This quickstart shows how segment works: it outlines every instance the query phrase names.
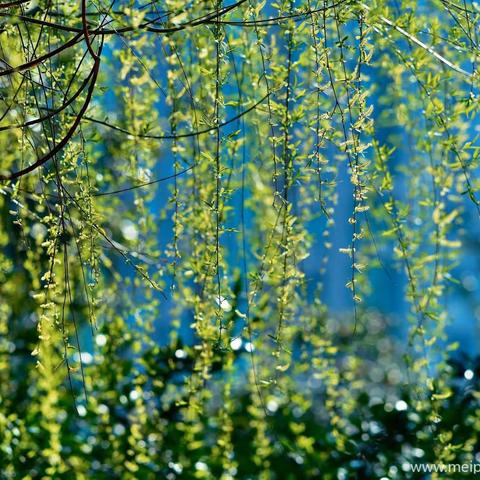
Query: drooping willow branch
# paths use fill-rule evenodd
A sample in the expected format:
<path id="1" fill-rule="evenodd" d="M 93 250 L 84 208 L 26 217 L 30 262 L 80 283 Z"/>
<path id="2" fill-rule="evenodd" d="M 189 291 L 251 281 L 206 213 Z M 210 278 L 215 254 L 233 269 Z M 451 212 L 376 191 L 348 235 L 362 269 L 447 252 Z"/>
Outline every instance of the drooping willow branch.
<path id="1" fill-rule="evenodd" d="M 83 14 L 84 26 L 83 33 L 87 46 L 94 60 L 92 69 L 88 77 L 88 81 L 89 85 L 86 97 L 74 121 L 64 137 L 47 153 L 30 165 L 26 167 L 6 175 L 0 175 L 0 180 L 5 181 L 13 180 L 21 177 L 35 170 L 45 164 L 65 147 L 73 136 L 81 122 L 83 116 L 87 110 L 93 96 L 100 68 L 101 56 L 103 45 L 103 37 L 97 52 L 94 52 L 91 46 L 88 29 L 86 22 L 86 16 Z M 16 73 L 31 68 L 48 59 L 53 57 L 78 42 L 81 36 L 80 34 L 51 52 L 31 61 L 19 66 L 0 72 L 0 76 Z M 82 11 L 85 12 L 86 8 L 86 1 L 82 0 Z"/>
<path id="2" fill-rule="evenodd" d="M 193 19 L 177 24 L 174 21 L 175 16 L 189 12 L 184 8 L 164 13 L 137 25 L 106 28 L 104 23 L 112 23 L 113 20 L 106 21 L 108 12 L 104 14 L 102 25 L 96 27 L 89 22 L 86 2 L 81 0 L 81 25 L 77 27 L 56 23 L 23 14 L 18 15 L 8 12 L 0 12 L 1 17 L 21 23 L 28 23 L 55 30 L 74 33 L 73 37 L 52 50 L 17 66 L 8 66 L 0 71 L 0 77 L 6 77 L 28 71 L 42 65 L 82 42 L 86 45 L 87 50 L 94 62 L 92 68 L 75 93 L 60 106 L 37 118 L 20 123 L 0 127 L 0 131 L 26 128 L 49 121 L 72 105 L 82 94 L 87 89 L 86 97 L 69 130 L 59 141 L 54 140 L 54 147 L 31 165 L 14 172 L 0 174 L 0 181 L 14 180 L 35 170 L 45 164 L 67 145 L 81 124 L 83 118 L 106 126 L 126 134 L 136 135 L 129 131 L 100 120 L 87 117 L 86 113 L 94 97 L 101 58 L 101 46 L 96 53 L 92 44 L 92 38 L 102 36 L 102 46 L 104 36 L 120 36 L 141 31 L 166 35 L 204 25 L 226 25 L 234 27 L 263 27 L 274 26 L 290 20 L 302 20 L 308 16 L 335 9 L 347 2 L 342 0 L 316 8 L 301 9 L 301 11 L 292 11 L 287 14 L 265 19 L 257 18 L 253 20 L 229 20 L 223 18 L 229 13 L 237 11 L 247 0 L 240 0 L 230 5 L 222 7 Z M 442 56 L 435 50 L 384 16 L 374 14 L 372 18 L 377 18 L 385 25 L 393 29 L 433 56 L 443 64 L 462 75 L 470 76 L 472 75 Z M 186 134 L 177 134 L 174 138 L 184 138 L 209 132 L 218 127 L 214 127 Z M 172 139 L 173 135 L 144 135 L 136 134 L 138 138 L 155 139 L 159 140 Z M 26 1 L 21 0 L 0 4 L 0 8 L 4 9 L 23 5 Z M 168 16 L 175 25 L 160 27 L 154 26 Z M 372 8 L 360 2 L 357 7 L 372 13 Z M 246 114 L 253 110 L 257 104 L 244 112 Z M 228 125 L 228 120 L 220 126 Z M 231 120 L 237 120 L 238 116 Z"/>

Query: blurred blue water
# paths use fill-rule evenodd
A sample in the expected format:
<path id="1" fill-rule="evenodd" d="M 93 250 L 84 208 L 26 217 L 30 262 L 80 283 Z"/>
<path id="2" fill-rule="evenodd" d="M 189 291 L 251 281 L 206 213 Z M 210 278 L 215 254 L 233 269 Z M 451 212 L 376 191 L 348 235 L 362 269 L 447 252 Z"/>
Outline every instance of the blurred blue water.
<path id="1" fill-rule="evenodd" d="M 331 236 L 332 247 L 326 251 L 321 242 L 325 221 L 322 217 L 309 223 L 308 228 L 314 240 L 309 257 L 301 264 L 310 285 L 309 295 L 313 295 L 314 285 L 321 279 L 325 286 L 322 299 L 334 313 L 353 316 L 352 293 L 344 286 L 351 278 L 351 260 L 338 250 L 351 244 L 352 228 L 348 222 L 353 206 L 352 188 L 349 177 L 347 166 L 344 162 L 340 165 L 337 179 L 339 199 L 334 215 L 335 224 Z M 462 350 L 474 354 L 479 350 L 478 319 L 480 315 L 480 304 L 478 278 L 480 264 L 478 255 L 480 224 L 474 205 L 465 197 L 465 209 L 462 215 L 465 228 L 465 245 L 453 275 L 460 283 L 452 283 L 446 291 L 443 302 L 452 322 L 447 329 L 450 341 L 460 341 Z M 383 251 L 379 253 L 383 267 L 368 273 L 373 289 L 372 294 L 364 300 L 365 306 L 374 308 L 393 319 L 393 335 L 405 336 L 409 327 L 406 319 L 409 307 L 405 300 L 406 278 L 402 269 L 395 268 L 392 253 Z M 237 232 L 227 232 L 222 237 L 222 245 L 225 249 L 231 272 L 235 267 L 242 273 L 243 263 L 241 252 L 240 222 L 242 210 L 242 193 L 238 190 L 228 202 L 233 208 L 226 226 L 237 228 Z M 170 141 L 165 141 L 161 146 L 158 160 L 151 177 L 158 178 L 174 174 Z M 170 327 L 173 302 L 167 290 L 167 300 L 162 300 L 161 314 L 156 323 L 156 334 L 158 342 L 165 342 Z M 149 208 L 156 214 L 169 203 L 172 181 L 159 184 Z M 173 224 L 171 216 L 157 220 L 159 249 L 164 250 L 173 237 Z M 379 127 L 377 131 L 379 142 L 388 144 L 392 135 L 399 137 L 407 135 L 400 127 Z M 380 94 L 390 80 L 377 70 L 370 69 L 367 73 Z M 408 141 L 404 141 L 391 158 L 392 168 L 409 158 Z M 111 88 L 100 100 L 106 111 L 115 112 L 118 108 L 118 102 Z M 185 312 L 181 335 L 187 342 L 191 337 L 191 312 Z M 395 105 L 382 105 L 376 101 L 378 95 L 370 99 L 374 105 L 374 117 L 377 121 L 385 109 L 397 108 Z M 233 174 L 238 181 L 242 174 L 242 154 L 232 160 Z M 113 63 L 106 74 L 118 81 L 115 70 L 119 68 L 118 60 L 112 58 L 111 49 L 104 51 Z M 160 113 L 160 117 L 167 117 L 171 111 L 160 94 L 156 107 Z M 223 89 L 225 97 L 237 98 L 236 84 L 230 82 Z M 396 179 L 395 195 L 401 198 L 405 195 L 402 177 L 400 173 Z M 224 136 L 242 127 L 242 119 L 221 129 Z M 117 267 L 125 277 L 134 275 L 131 270 L 120 258 Z M 241 108 L 225 107 L 224 118 L 230 118 L 240 112 Z M 245 210 L 246 229 L 252 228 L 252 211 Z M 325 275 L 321 278 L 319 269 L 322 259 L 328 257 Z M 373 221 L 370 225 L 373 238 L 379 234 L 379 227 Z M 134 194 L 130 192 L 122 195 L 126 205 L 132 202 Z M 164 73 L 161 65 L 151 74 L 160 79 Z M 247 149 L 243 161 L 250 162 L 251 149 Z M 243 59 L 232 56 L 239 68 Z M 471 124 L 472 135 L 478 124 Z M 246 262 L 253 261 L 251 254 Z M 106 163 L 108 153 L 104 151 Z M 248 198 L 248 190 L 243 193 Z M 167 279 L 168 286 L 172 279 Z"/>

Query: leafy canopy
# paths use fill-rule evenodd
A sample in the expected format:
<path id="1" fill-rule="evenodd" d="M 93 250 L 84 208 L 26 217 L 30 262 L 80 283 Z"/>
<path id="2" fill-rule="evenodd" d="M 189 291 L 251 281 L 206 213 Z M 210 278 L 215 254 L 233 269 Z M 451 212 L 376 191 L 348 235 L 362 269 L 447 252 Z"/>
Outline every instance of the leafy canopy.
<path id="1" fill-rule="evenodd" d="M 413 478 L 408 462 L 471 462 L 474 458 L 479 426 L 475 391 L 466 400 L 447 358 L 456 345 L 448 345 L 444 329 L 450 318 L 444 305 L 471 224 L 478 221 L 478 30 L 479 6 L 474 2 L 435 1 L 252 1 L 48 1 L 4 0 L 0 5 L 1 28 L 0 113 L 0 209 L 0 461 L 2 478 L 325 478 Z M 394 292 L 400 317 L 377 308 L 380 298 Z"/>

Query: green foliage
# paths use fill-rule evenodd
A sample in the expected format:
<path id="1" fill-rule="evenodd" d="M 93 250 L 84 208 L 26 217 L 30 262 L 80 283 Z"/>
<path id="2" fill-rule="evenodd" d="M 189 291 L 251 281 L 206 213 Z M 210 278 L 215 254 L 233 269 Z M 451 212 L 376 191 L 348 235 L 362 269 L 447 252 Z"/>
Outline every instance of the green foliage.
<path id="1" fill-rule="evenodd" d="M 450 320 L 444 305 L 459 260 L 469 211 L 480 215 L 477 127 L 477 25 L 480 12 L 477 3 L 429 2 L 274 2 L 156 2 L 40 2 L 0 3 L 1 30 L 0 199 L 0 478 L 165 478 L 274 479 L 415 478 L 407 464 L 473 462 L 478 445 L 478 398 L 474 381 L 465 392 L 461 373 L 448 361 L 455 346 L 448 346 L 445 328 Z M 395 269 L 404 282 L 405 319 L 395 320 L 370 307 L 376 292 L 400 287 L 379 285 L 378 273 Z M 325 297 L 338 261 L 337 248 L 349 261 L 344 283 L 351 294 L 351 308 L 340 314 L 329 309 Z M 393 341 L 390 334 L 408 322 L 408 339 Z M 333 237 L 339 230 L 348 231 L 349 240 L 338 248 Z"/>

